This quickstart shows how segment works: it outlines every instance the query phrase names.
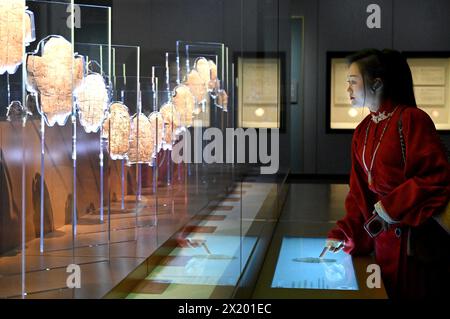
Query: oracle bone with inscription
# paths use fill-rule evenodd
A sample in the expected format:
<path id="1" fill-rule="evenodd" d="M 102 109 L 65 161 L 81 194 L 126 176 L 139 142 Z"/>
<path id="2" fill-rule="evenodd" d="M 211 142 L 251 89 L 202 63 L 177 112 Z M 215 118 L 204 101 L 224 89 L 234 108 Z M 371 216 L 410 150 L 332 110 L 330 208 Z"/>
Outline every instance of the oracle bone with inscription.
<path id="1" fill-rule="evenodd" d="M 26 63 L 27 77 L 27 89 L 37 95 L 38 107 L 39 112 L 44 116 L 46 123 L 50 126 L 57 124 L 62 126 L 66 123 L 67 119 L 72 112 L 73 100 L 73 96 L 74 92 L 80 85 L 84 76 L 84 57 L 72 53 L 72 45 L 64 38 L 60 36 L 49 36 L 41 41 L 38 46 L 42 52 L 40 57 L 37 52 L 27 55 Z"/>
<path id="2" fill-rule="evenodd" d="M 195 102 L 195 98 L 190 90 L 187 86 L 181 84 L 174 88 L 172 99 L 172 102 L 175 107 L 176 111 L 180 114 L 181 125 L 185 127 L 191 127 L 193 120 L 193 114 L 196 113 L 198 114 L 201 110 L 201 108 L 198 108 Z"/>
<path id="3" fill-rule="evenodd" d="M 204 83 L 206 87 L 211 79 L 211 71 L 209 62 L 206 58 L 202 57 L 200 57 L 195 61 L 194 68 L 196 69 Z"/>
<path id="4" fill-rule="evenodd" d="M 180 114 L 176 111 L 175 106 L 171 103 L 166 103 L 161 107 L 160 112 L 162 116 L 164 124 L 164 128 L 163 149 L 172 149 L 172 145 L 173 145 L 180 131 L 179 130 L 181 123 Z"/>
<path id="5" fill-rule="evenodd" d="M 128 165 L 140 163 L 150 163 L 154 150 L 154 144 L 150 121 L 142 112 L 140 115 L 136 114 L 132 117 L 131 122 L 131 133 L 129 141 L 128 161 Z"/>
<path id="6" fill-rule="evenodd" d="M 197 70 L 193 69 L 194 70 L 191 70 L 187 76 L 186 84 L 189 88 L 196 99 L 196 102 L 199 104 L 205 101 L 206 100 L 207 90 L 205 83 Z"/>
<path id="7" fill-rule="evenodd" d="M 101 126 L 105 118 L 105 113 L 107 109 L 109 100 L 109 94 L 103 76 L 97 73 L 91 73 L 84 78 L 82 84 L 76 91 L 76 99 L 79 113 L 80 123 L 85 129 L 86 133 L 97 132 Z"/>
<path id="8" fill-rule="evenodd" d="M 110 105 L 106 120 L 103 122 L 103 138 L 107 139 L 108 145 L 108 149 L 111 159 L 114 160 L 126 159 L 129 148 L 130 130 L 130 117 L 128 109 L 122 102 L 114 102 Z"/>
<path id="9" fill-rule="evenodd" d="M 35 41 L 34 20 L 34 16 L 32 12 L 26 9 L 25 0 L 0 0 L 0 75 L 5 73 L 14 74 L 22 63 L 24 54 L 24 46 L 28 46 L 31 42 Z"/>

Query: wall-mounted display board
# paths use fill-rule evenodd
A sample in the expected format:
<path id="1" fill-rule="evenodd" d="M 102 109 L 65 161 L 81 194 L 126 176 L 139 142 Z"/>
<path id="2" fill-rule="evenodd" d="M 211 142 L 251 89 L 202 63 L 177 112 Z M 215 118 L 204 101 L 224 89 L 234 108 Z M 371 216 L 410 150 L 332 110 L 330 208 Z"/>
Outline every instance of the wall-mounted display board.
<path id="1" fill-rule="evenodd" d="M 238 90 L 238 126 L 248 128 L 283 128 L 284 99 L 284 77 L 282 73 L 284 72 L 284 59 L 278 55 L 262 55 L 255 53 L 237 57 L 237 69 L 238 80 L 237 84 Z"/>
<path id="2" fill-rule="evenodd" d="M 414 89 L 417 106 L 426 112 L 432 119 L 435 125 L 438 130 L 450 130 L 450 54 L 440 53 L 404 53 L 410 66 L 413 79 Z M 348 53 L 341 52 L 337 53 L 328 52 L 327 57 L 327 131 L 340 130 L 353 130 L 369 113 L 368 108 L 358 108 L 352 107 L 347 90 L 347 71 L 348 67 L 345 58 Z"/>

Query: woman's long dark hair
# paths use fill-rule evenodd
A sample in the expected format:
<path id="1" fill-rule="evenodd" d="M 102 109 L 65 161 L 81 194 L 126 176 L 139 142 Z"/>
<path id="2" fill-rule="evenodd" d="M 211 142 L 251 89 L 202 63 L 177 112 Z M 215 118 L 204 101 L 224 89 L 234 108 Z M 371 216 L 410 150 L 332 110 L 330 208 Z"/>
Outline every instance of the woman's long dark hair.
<path id="1" fill-rule="evenodd" d="M 348 64 L 356 63 L 363 77 L 365 87 L 367 84 L 371 85 L 376 78 L 380 78 L 383 83 L 383 100 L 389 99 L 395 104 L 399 104 L 409 106 L 417 106 L 414 94 L 413 85 L 413 81 L 410 69 L 405 57 L 398 51 L 387 49 L 381 50 L 371 49 L 367 49 L 355 53 L 347 57 Z"/>

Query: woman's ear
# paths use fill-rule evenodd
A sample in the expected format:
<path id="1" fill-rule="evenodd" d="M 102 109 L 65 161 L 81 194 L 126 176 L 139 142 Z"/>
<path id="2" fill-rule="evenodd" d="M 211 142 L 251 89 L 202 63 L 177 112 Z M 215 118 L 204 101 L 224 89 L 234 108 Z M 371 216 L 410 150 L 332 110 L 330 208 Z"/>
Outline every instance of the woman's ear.
<path id="1" fill-rule="evenodd" d="M 383 87 L 383 83 L 381 79 L 377 78 L 378 79 L 375 79 L 373 84 L 372 85 L 371 89 L 374 94 L 375 92 Z"/>

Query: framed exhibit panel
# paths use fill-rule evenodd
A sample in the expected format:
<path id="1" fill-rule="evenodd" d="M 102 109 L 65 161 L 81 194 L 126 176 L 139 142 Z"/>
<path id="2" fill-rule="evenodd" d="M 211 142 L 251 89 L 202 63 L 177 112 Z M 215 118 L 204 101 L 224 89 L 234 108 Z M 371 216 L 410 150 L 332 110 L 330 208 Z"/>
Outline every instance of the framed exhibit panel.
<path id="1" fill-rule="evenodd" d="M 450 130 L 450 53 L 412 53 L 404 52 L 411 70 L 413 79 L 415 97 L 418 107 L 425 111 L 432 119 L 436 126 L 437 130 Z M 368 108 L 352 108 L 347 91 L 347 84 L 346 79 L 348 66 L 344 57 L 351 53 L 345 52 L 328 52 L 327 57 L 327 132 L 336 131 L 353 130 L 369 113 Z"/>
<path id="2" fill-rule="evenodd" d="M 238 127 L 251 128 L 283 128 L 284 100 L 284 57 L 277 54 L 261 54 L 255 53 L 237 57 L 237 70 L 238 108 L 237 117 Z"/>
<path id="3" fill-rule="evenodd" d="M 438 130 L 450 130 L 450 52 L 446 54 L 435 54 L 407 53 L 408 63 L 411 69 L 413 79 L 415 96 L 417 105 L 431 117 L 435 125 Z"/>

